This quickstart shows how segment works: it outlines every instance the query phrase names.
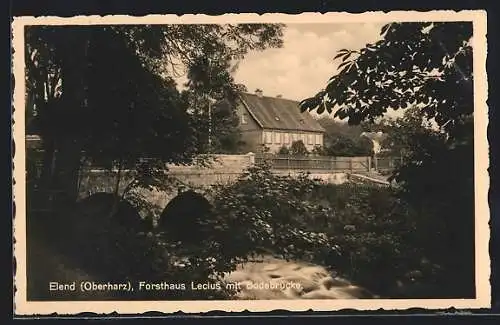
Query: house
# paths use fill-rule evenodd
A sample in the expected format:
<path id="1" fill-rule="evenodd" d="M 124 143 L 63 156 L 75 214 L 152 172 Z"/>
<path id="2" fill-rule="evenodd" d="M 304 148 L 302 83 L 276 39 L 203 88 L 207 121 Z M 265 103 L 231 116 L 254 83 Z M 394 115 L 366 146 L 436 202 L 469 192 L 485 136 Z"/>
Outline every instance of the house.
<path id="1" fill-rule="evenodd" d="M 301 140 L 309 151 L 313 150 L 315 146 L 323 146 L 324 128 L 307 112 L 301 113 L 299 107 L 299 102 L 279 97 L 271 97 L 263 96 L 262 91 L 256 91 L 256 94 L 245 93 L 241 93 L 237 102 L 236 112 L 239 119 L 239 125 L 242 135 L 242 140 L 246 145 L 246 150 L 254 152 L 259 152 L 265 147 L 269 148 L 269 152 L 276 152 L 283 146 L 290 147 L 293 141 Z"/>

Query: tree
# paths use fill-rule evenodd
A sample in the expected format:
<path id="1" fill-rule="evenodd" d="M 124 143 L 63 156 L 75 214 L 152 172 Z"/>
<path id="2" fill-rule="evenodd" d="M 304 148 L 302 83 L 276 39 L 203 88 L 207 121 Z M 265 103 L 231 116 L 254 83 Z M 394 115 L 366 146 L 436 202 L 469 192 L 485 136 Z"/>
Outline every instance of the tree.
<path id="1" fill-rule="evenodd" d="M 178 76 L 180 67 L 187 67 L 192 71 L 205 66 L 219 73 L 215 79 L 207 80 L 194 73 L 188 76 L 199 87 L 226 89 L 233 86 L 224 71 L 231 60 L 240 60 L 249 51 L 281 46 L 282 26 L 266 24 L 237 25 L 143 25 L 66 27 L 33 26 L 26 29 L 27 116 L 36 116 L 30 120 L 30 129 L 40 134 L 44 142 L 43 176 L 44 184 L 57 187 L 67 193 L 71 202 L 76 198 L 77 176 L 83 158 L 89 158 L 95 163 L 108 166 L 120 166 L 134 163 L 140 154 L 164 162 L 184 163 L 189 162 L 194 153 L 194 125 L 186 113 L 188 105 L 180 96 L 171 77 Z M 204 61 L 207 57 L 215 60 Z"/>
<path id="2" fill-rule="evenodd" d="M 318 120 L 318 121 L 322 126 L 325 129 L 324 150 L 327 155 L 334 156 L 366 156 L 371 154 L 371 144 L 365 139 L 360 136 L 363 130 L 360 126 L 343 123 L 327 117 L 324 117 Z"/>
<path id="3" fill-rule="evenodd" d="M 302 140 L 296 140 L 298 141 L 293 141 L 290 148 L 290 154 L 293 155 L 300 156 L 304 156 L 308 154 L 309 153 L 305 145 Z"/>
<path id="4" fill-rule="evenodd" d="M 417 23 L 391 23 L 384 26 L 381 32 L 383 39 L 360 50 L 340 50 L 335 58 L 341 60 L 339 66 L 340 72 L 329 80 L 327 86 L 315 96 L 301 102 L 302 110 L 317 110 L 319 114 L 327 110 L 330 114 L 336 106 L 335 116 L 348 119 L 349 124 L 358 124 L 363 120 L 373 121 L 387 112 L 388 108 L 403 109 L 415 104 L 424 105 L 423 112 L 427 118 L 434 119 L 441 128 L 456 137 L 467 136 L 465 130 L 470 124 L 470 117 L 473 112 L 472 90 L 472 47 L 470 41 L 472 34 L 472 23 L 450 22 L 442 23 L 421 22 Z"/>
<path id="5" fill-rule="evenodd" d="M 189 104 L 189 112 L 193 125 L 196 125 L 195 134 L 197 148 L 197 152 L 202 153 L 239 153 L 243 143 L 240 129 L 239 128 L 239 119 L 231 103 L 235 99 L 226 99 L 234 97 L 234 93 L 229 94 L 225 99 L 216 102 L 205 97 L 204 94 L 198 94 L 189 90 L 185 90 L 182 94 Z"/>
<path id="6" fill-rule="evenodd" d="M 419 155 L 426 156 L 434 156 L 440 151 L 447 150 L 446 143 L 446 136 L 435 127 L 433 123 L 424 118 L 420 108 L 415 106 L 406 110 L 403 116 L 395 119 L 391 118 L 384 118 L 374 123 L 362 123 L 363 129 L 368 132 L 381 132 L 386 136 L 381 142 L 381 146 L 385 149 L 388 155 L 396 157 L 402 157 L 406 161 L 410 162 L 415 161 L 420 161 L 420 158 L 415 158 Z"/>
<path id="7" fill-rule="evenodd" d="M 400 194 L 417 208 L 426 221 L 419 222 L 420 230 L 426 236 L 422 243 L 428 248 L 427 253 L 444 268 L 442 282 L 450 288 L 450 295 L 464 297 L 474 294 L 474 222 L 473 109 L 472 42 L 472 24 L 465 22 L 419 22 L 415 23 L 391 23 L 384 26 L 381 31 L 382 39 L 359 50 L 342 49 L 335 58 L 340 59 L 339 72 L 331 78 L 325 88 L 316 95 L 301 102 L 301 110 L 315 110 L 319 113 L 327 111 L 342 119 L 348 119 L 349 124 L 358 124 L 364 121 L 373 123 L 390 109 L 405 109 L 415 106 L 420 107 L 413 116 L 408 115 L 401 122 L 403 127 L 400 133 L 412 148 L 411 158 L 394 174 L 401 188 Z M 439 132 L 424 131 L 416 122 L 415 117 L 419 117 L 435 123 Z"/>
<path id="8" fill-rule="evenodd" d="M 329 146 L 326 149 L 327 154 L 331 156 L 344 156 L 348 157 L 359 156 L 366 156 L 370 155 L 369 148 L 368 150 L 367 146 L 362 147 L 358 144 L 362 141 L 355 141 L 351 139 L 344 136 L 338 136 L 330 142 Z"/>

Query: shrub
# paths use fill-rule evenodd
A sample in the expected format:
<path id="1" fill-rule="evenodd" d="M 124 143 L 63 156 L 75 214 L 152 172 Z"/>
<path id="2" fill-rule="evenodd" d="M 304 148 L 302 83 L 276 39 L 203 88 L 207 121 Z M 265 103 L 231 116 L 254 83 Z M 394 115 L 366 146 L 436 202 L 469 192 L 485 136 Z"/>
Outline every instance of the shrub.
<path id="1" fill-rule="evenodd" d="M 281 147 L 280 148 L 278 152 L 278 154 L 287 155 L 291 152 L 290 151 L 288 147 L 284 145 Z"/>
<path id="2" fill-rule="evenodd" d="M 340 185 L 326 184 L 310 179 L 306 173 L 297 178 L 276 176 L 270 172 L 267 165 L 249 168 L 247 173 L 230 187 L 215 187 L 214 215 L 210 229 L 217 229 L 212 239 L 226 247 L 225 258 L 229 260 L 266 252 L 288 259 L 299 259 L 321 264 L 383 296 L 402 297 L 409 292 L 408 286 L 417 282 L 429 285 L 424 291 L 413 293 L 422 297 L 431 297 L 436 286 L 438 267 L 427 260 L 420 238 L 422 234 L 433 230 L 423 227 L 418 228 L 419 215 L 390 188 L 366 183 L 348 183 Z M 406 285 L 402 290 L 397 286 L 398 282 Z"/>
<path id="3" fill-rule="evenodd" d="M 308 154 L 309 153 L 305 145 L 302 140 L 296 140 L 298 141 L 293 141 L 290 148 L 290 154 L 300 156 L 304 156 Z"/>
<path id="4" fill-rule="evenodd" d="M 382 294 L 399 279 L 404 278 L 405 273 L 417 266 L 420 254 L 414 251 L 412 237 L 415 230 L 414 220 L 415 216 L 405 203 L 394 196 L 390 189 L 380 187 L 372 185 L 347 183 L 340 185 L 329 185 L 322 187 L 316 195 L 326 203 L 332 212 L 327 220 L 325 227 L 328 235 L 340 248 L 341 255 L 329 260 L 328 264 L 354 281 L 366 286 L 377 293 Z"/>
<path id="5" fill-rule="evenodd" d="M 324 233 L 318 230 L 310 231 L 308 226 L 312 220 L 325 218 L 327 211 L 314 204 L 309 203 L 314 188 L 321 184 L 303 175 L 296 179 L 289 177 L 277 176 L 271 173 L 266 165 L 251 167 L 236 183 L 228 187 L 214 187 L 215 194 L 214 207 L 216 214 L 211 222 L 217 231 L 213 232 L 214 240 L 222 243 L 226 248 L 227 258 L 245 257 L 249 255 L 270 252 L 285 258 L 294 258 L 313 259 L 319 250 L 334 250 Z"/>
<path id="6" fill-rule="evenodd" d="M 311 153 L 315 155 L 326 156 L 327 154 L 327 152 L 324 147 L 320 146 L 321 145 L 316 145 L 313 149 Z"/>

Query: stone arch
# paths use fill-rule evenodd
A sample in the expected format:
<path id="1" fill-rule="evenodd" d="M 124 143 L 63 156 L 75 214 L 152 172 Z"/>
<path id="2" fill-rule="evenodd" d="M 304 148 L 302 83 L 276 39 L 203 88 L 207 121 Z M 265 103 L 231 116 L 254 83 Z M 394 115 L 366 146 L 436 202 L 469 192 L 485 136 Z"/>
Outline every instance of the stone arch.
<path id="1" fill-rule="evenodd" d="M 174 240 L 178 240 L 183 242 L 198 241 L 203 237 L 203 230 L 200 221 L 210 217 L 213 210 L 213 206 L 209 199 L 204 194 L 192 189 L 180 190 L 177 196 L 171 199 L 165 207 L 160 216 L 158 224 L 159 229 L 168 233 Z"/>
<path id="2" fill-rule="evenodd" d="M 191 184 L 181 180 L 176 177 L 169 176 L 161 187 L 162 188 L 150 187 L 142 187 L 140 186 L 132 188 L 124 194 L 124 199 L 131 203 L 136 208 L 143 219 L 149 219 L 150 217 L 154 228 L 158 227 L 163 213 L 171 201 L 182 193 L 187 192 L 197 193 L 202 196 L 204 195 L 204 191 L 202 187 L 197 187 Z"/>
<path id="3" fill-rule="evenodd" d="M 140 215 L 137 209 L 129 201 L 120 199 L 116 207 L 116 211 L 112 211 L 115 201 L 115 197 L 113 193 L 105 192 L 97 192 L 86 197 L 78 201 L 72 214 L 70 222 L 75 223 L 88 223 L 88 226 L 98 227 L 114 225 L 118 225 L 131 231 L 142 232 L 148 231 L 151 227 Z"/>

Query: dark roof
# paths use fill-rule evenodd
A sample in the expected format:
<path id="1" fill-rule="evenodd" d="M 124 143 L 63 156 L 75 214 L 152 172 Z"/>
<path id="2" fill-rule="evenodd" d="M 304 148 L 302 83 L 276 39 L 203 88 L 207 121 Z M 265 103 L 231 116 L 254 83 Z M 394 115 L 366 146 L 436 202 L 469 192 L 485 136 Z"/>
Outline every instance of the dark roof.
<path id="1" fill-rule="evenodd" d="M 304 131 L 323 132 L 325 131 L 323 127 L 307 112 L 301 113 L 299 107 L 299 102 L 287 99 L 263 96 L 259 97 L 258 95 L 246 93 L 241 93 L 240 96 L 244 105 L 249 111 L 252 116 L 262 128 L 269 129 L 296 130 Z"/>

